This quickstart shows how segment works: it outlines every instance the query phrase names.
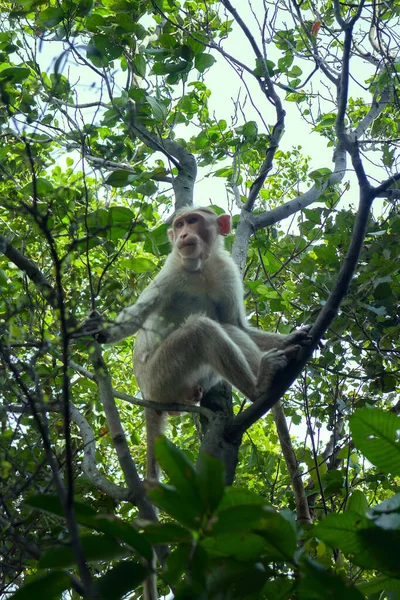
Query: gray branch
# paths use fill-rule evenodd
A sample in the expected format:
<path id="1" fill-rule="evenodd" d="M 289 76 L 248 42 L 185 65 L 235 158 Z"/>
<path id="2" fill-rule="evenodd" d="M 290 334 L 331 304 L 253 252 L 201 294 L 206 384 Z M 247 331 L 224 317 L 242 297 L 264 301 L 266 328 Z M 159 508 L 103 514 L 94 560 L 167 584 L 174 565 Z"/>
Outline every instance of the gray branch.
<path id="1" fill-rule="evenodd" d="M 117 501 L 129 500 L 129 493 L 128 489 L 117 485 L 110 481 L 98 470 L 96 462 L 96 443 L 93 431 L 85 417 L 80 412 L 77 407 L 70 403 L 70 414 L 73 421 L 79 428 L 83 443 L 83 456 L 82 467 L 83 471 L 91 482 L 101 491 Z"/>

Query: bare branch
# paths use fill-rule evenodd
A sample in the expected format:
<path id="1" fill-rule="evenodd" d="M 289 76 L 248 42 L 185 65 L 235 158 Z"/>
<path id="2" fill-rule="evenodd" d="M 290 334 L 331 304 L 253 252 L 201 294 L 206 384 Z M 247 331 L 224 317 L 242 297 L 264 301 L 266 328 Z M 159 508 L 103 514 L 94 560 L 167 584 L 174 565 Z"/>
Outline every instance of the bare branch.
<path id="1" fill-rule="evenodd" d="M 98 470 L 96 462 L 96 443 L 93 431 L 85 417 L 81 413 L 71 402 L 70 409 L 71 418 L 78 428 L 79 428 L 83 443 L 83 458 L 82 467 L 83 471 L 91 482 L 101 491 L 117 501 L 129 500 L 129 493 L 128 489 L 117 485 L 110 481 Z"/>
<path id="2" fill-rule="evenodd" d="M 341 182 L 344 177 L 346 170 L 346 152 L 339 144 L 334 154 L 335 166 L 333 173 L 323 182 L 314 184 L 308 191 L 278 207 L 272 210 L 257 215 L 252 218 L 252 224 L 255 231 L 281 221 L 286 218 L 305 208 L 318 200 L 326 189 Z"/>
<path id="3" fill-rule="evenodd" d="M 282 450 L 289 473 L 291 482 L 296 504 L 296 508 L 297 520 L 301 523 L 306 523 L 311 524 L 312 520 L 310 514 L 308 504 L 302 479 L 302 475 L 293 447 L 283 408 L 281 402 L 278 402 L 272 409 Z"/>
<path id="4" fill-rule="evenodd" d="M 190 404 L 176 403 L 160 403 L 137 398 L 128 394 L 113 389 L 113 396 L 117 398 L 135 405 L 154 409 L 158 411 L 171 412 L 180 412 L 195 413 L 203 415 L 206 419 L 211 420 L 215 414 L 212 411 L 204 407 Z M 96 377 L 89 371 L 71 360 L 68 362 L 73 369 L 92 381 L 97 382 Z"/>

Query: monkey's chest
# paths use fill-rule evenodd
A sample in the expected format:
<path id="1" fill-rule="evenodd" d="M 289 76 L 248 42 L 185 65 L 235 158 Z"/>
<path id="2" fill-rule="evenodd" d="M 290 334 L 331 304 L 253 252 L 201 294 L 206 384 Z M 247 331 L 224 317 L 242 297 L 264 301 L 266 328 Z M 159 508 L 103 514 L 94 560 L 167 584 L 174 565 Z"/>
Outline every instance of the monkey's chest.
<path id="1" fill-rule="evenodd" d="M 184 321 L 190 316 L 197 313 L 206 315 L 215 320 L 219 320 L 218 307 L 216 303 L 211 297 L 210 295 L 199 290 L 198 292 L 194 293 L 183 291 L 174 295 L 172 302 L 168 303 L 168 305 L 164 307 L 163 316 L 166 320 L 168 322 L 178 325 Z"/>

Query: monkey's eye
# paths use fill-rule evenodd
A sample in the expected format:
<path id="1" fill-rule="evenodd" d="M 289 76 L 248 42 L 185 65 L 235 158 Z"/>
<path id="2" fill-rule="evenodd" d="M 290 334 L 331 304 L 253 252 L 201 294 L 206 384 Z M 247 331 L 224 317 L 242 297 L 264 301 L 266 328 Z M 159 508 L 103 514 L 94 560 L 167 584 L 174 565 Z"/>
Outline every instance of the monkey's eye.
<path id="1" fill-rule="evenodd" d="M 188 224 L 193 224 L 197 222 L 198 222 L 198 217 L 196 216 L 190 216 L 187 220 Z"/>
<path id="2" fill-rule="evenodd" d="M 184 224 L 183 221 L 179 221 L 175 223 L 175 227 L 178 228 L 182 228 Z"/>

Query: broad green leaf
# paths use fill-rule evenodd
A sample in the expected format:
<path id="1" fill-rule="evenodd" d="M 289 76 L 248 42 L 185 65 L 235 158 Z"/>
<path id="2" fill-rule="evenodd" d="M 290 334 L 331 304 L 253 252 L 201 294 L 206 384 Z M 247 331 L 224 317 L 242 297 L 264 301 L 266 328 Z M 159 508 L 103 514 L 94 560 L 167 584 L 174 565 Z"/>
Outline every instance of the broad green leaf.
<path id="1" fill-rule="evenodd" d="M 209 512 L 213 512 L 218 506 L 224 494 L 225 482 L 225 468 L 223 462 L 201 450 L 199 456 L 196 466 L 198 485 L 200 495 L 204 508 Z"/>
<path id="2" fill-rule="evenodd" d="M 22 586 L 20 589 L 10 596 L 8 596 L 9 600 L 44 600 L 44 592 L 46 600 L 59 599 L 62 593 L 63 592 L 71 587 L 71 578 L 63 571 L 53 571 L 45 574 L 37 575 L 28 579 Z"/>
<path id="3" fill-rule="evenodd" d="M 153 545 L 157 544 L 172 543 L 183 543 L 190 544 L 192 540 L 192 535 L 187 529 L 175 523 L 159 523 L 145 526 L 144 530 L 146 539 Z"/>
<path id="4" fill-rule="evenodd" d="M 130 524 L 114 516 L 102 515 L 101 514 L 93 518 L 87 519 L 85 525 L 95 530 L 95 531 L 104 533 L 114 537 L 118 540 L 122 541 L 138 552 L 142 556 L 148 560 L 151 560 L 152 556 L 152 547 L 144 535 L 140 533 Z"/>
<path id="5" fill-rule="evenodd" d="M 344 600 L 364 600 L 364 596 L 354 587 L 346 584 L 341 577 L 332 572 L 327 570 L 319 564 L 307 559 L 306 563 L 302 566 L 302 575 L 298 589 L 300 600 L 325 600 L 328 598 Z"/>
<path id="6" fill-rule="evenodd" d="M 129 208 L 121 206 L 113 206 L 115 207 L 110 207 L 109 212 L 110 217 L 113 225 L 122 224 L 130 224 L 134 218 L 134 214 Z"/>
<path id="7" fill-rule="evenodd" d="M 0 71 L 0 80 L 7 80 L 13 83 L 20 83 L 28 78 L 30 74 L 30 69 L 25 67 L 14 66 L 16 67 L 12 67 L 6 68 Z"/>
<path id="8" fill-rule="evenodd" d="M 88 535 L 80 537 L 85 558 L 89 562 L 96 562 L 113 559 L 126 554 L 127 552 L 113 537 L 105 535 Z M 39 568 L 67 568 L 76 565 L 75 555 L 71 546 L 58 546 L 48 549 L 42 556 L 39 561 Z"/>
<path id="9" fill-rule="evenodd" d="M 190 503 L 193 509 L 201 513 L 203 509 L 199 492 L 197 476 L 196 471 L 193 465 L 184 453 L 173 444 L 164 436 L 161 436 L 156 439 L 155 446 L 155 452 L 157 460 L 169 479 L 171 484 L 176 488 L 176 490 L 181 496 L 182 503 Z"/>
<path id="10" fill-rule="evenodd" d="M 231 557 L 236 559 L 245 561 L 250 560 L 257 560 L 263 552 L 265 545 L 265 541 L 262 536 L 251 533 L 227 533 L 203 539 L 201 543 L 202 547 L 211 555 L 217 557 Z"/>
<path id="11" fill-rule="evenodd" d="M 155 98 L 147 95 L 146 99 L 150 105 L 155 119 L 160 122 L 165 120 L 167 116 L 168 112 L 167 106 Z"/>
<path id="12" fill-rule="evenodd" d="M 400 424 L 400 417 L 390 412 L 377 409 L 362 408 L 356 411 L 350 420 L 350 427 L 354 444 L 366 457 L 371 462 L 379 469 L 387 473 L 391 473 L 395 475 L 400 475 L 400 442 L 399 438 Z"/>
<path id="13" fill-rule="evenodd" d="M 143 55 L 141 54 L 136 54 L 134 58 L 134 66 L 138 75 L 144 78 L 146 75 L 146 61 Z"/>
<path id="14" fill-rule="evenodd" d="M 38 16 L 38 23 L 43 26 L 51 28 L 59 24 L 63 20 L 65 16 L 63 8 L 59 6 L 55 6 L 53 7 L 49 7 L 40 12 Z"/>
<path id="15" fill-rule="evenodd" d="M 218 511 L 211 530 L 213 536 L 224 534 L 240 532 L 254 532 L 264 537 L 266 544 L 266 551 L 271 560 L 291 560 L 296 549 L 296 536 L 291 524 L 272 508 L 253 504 L 247 505 L 244 504 L 231 507 Z"/>
<path id="16" fill-rule="evenodd" d="M 355 512 L 365 516 L 368 509 L 368 503 L 367 499 L 361 490 L 356 490 L 351 493 L 347 505 L 346 510 L 351 512 Z"/>
<path id="17" fill-rule="evenodd" d="M 144 257 L 140 258 L 132 258 L 124 262 L 126 263 L 133 272 L 142 273 L 152 271 L 156 268 L 156 265 L 150 260 Z"/>
<path id="18" fill-rule="evenodd" d="M 242 488 L 236 487 L 227 487 L 219 507 L 220 511 L 232 506 L 248 505 L 251 504 L 264 506 L 265 502 L 264 498 L 254 492 Z"/>
<path id="19" fill-rule="evenodd" d="M 163 224 L 150 232 L 147 233 L 146 240 L 144 244 L 144 250 L 155 255 L 155 256 L 164 255 L 169 253 L 171 247 L 171 243 L 168 236 L 167 232 L 169 228 L 167 224 Z"/>
<path id="20" fill-rule="evenodd" d="M 173 487 L 162 484 L 158 484 L 158 486 L 148 492 L 148 494 L 154 504 L 171 516 L 179 523 L 188 528 L 196 530 L 199 528 L 202 515 L 200 511 L 188 502 L 183 500 L 182 495 Z"/>
<path id="21" fill-rule="evenodd" d="M 321 522 L 316 525 L 312 531 L 312 535 L 321 539 L 333 548 L 338 548 L 347 553 L 356 553 L 363 549 L 360 539 L 357 534 L 358 530 L 369 528 L 375 529 L 374 525 L 366 517 L 349 511 L 342 514 L 328 514 Z"/>
<path id="22" fill-rule="evenodd" d="M 400 579 L 394 579 L 387 576 L 382 576 L 378 577 L 374 577 L 369 581 L 360 583 L 355 587 L 363 594 L 370 597 L 373 594 L 379 593 L 383 591 L 394 590 L 392 591 L 400 592 Z"/>
<path id="23" fill-rule="evenodd" d="M 215 58 L 210 54 L 202 53 L 195 55 L 195 67 L 198 71 L 202 73 L 213 65 L 215 61 Z"/>
<path id="24" fill-rule="evenodd" d="M 39 494 L 28 496 L 24 502 L 26 505 L 44 512 L 65 518 L 65 514 L 60 502 L 59 497 L 55 495 Z M 74 504 L 74 514 L 79 523 L 84 523 L 86 519 L 95 517 L 97 513 L 92 507 L 87 504 L 75 501 Z"/>
<path id="25" fill-rule="evenodd" d="M 400 564 L 398 551 L 400 546 L 400 530 L 385 530 L 379 527 L 372 529 L 367 529 L 359 531 L 359 536 L 362 543 L 364 552 L 368 553 L 369 563 L 374 569 L 379 569 L 400 577 Z M 363 567 L 364 565 L 363 561 L 360 561 L 357 555 L 352 560 Z"/>
<path id="26" fill-rule="evenodd" d="M 53 191 L 53 187 L 52 183 L 48 180 L 43 178 L 37 178 L 34 184 L 31 182 L 24 186 L 21 191 L 25 196 L 29 196 L 33 197 L 35 194 L 37 198 L 42 198 L 45 200 L 47 200 L 49 194 Z"/>
<path id="27" fill-rule="evenodd" d="M 96 578 L 95 583 L 96 590 L 100 593 L 102 600 L 114 600 L 122 598 L 129 592 L 137 588 L 149 574 L 149 569 L 133 560 L 122 561 L 107 571 L 107 573 L 100 578 Z"/>
<path id="28" fill-rule="evenodd" d="M 109 185 L 113 187 L 124 187 L 131 184 L 132 182 L 137 180 L 141 175 L 140 173 L 136 174 L 123 170 L 118 170 L 112 172 L 105 181 L 105 184 Z"/>

